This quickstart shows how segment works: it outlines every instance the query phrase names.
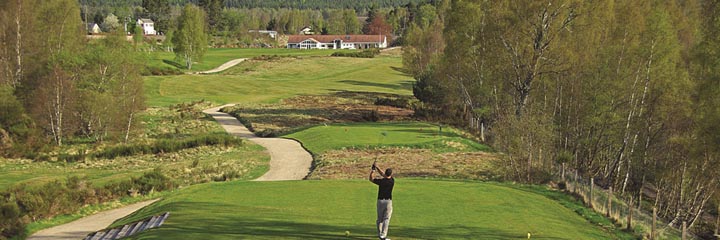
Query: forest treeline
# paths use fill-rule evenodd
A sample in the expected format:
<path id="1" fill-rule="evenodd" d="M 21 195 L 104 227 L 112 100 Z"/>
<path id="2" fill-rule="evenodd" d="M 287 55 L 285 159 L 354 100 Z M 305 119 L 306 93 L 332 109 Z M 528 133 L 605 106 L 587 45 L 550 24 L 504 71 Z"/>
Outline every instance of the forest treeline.
<path id="1" fill-rule="evenodd" d="M 367 10 L 374 6 L 381 8 L 391 8 L 406 5 L 410 3 L 419 4 L 429 2 L 429 0 L 224 0 L 223 6 L 229 8 L 279 8 L 302 9 L 354 9 L 357 11 Z M 106 7 L 110 8 L 125 7 L 136 7 L 141 6 L 143 0 L 79 0 L 81 5 L 87 5 L 95 7 Z M 183 6 L 187 3 L 192 3 L 199 6 L 203 0 L 166 0 L 170 5 Z"/>
<path id="2" fill-rule="evenodd" d="M 229 0 L 201 0 L 197 3 L 206 13 L 206 18 L 207 29 L 212 37 L 210 42 L 211 46 L 222 47 L 249 47 L 272 46 L 279 45 L 275 39 L 263 39 L 263 35 L 251 32 L 258 30 L 273 30 L 281 34 L 297 34 L 303 27 L 309 27 L 317 34 L 378 34 L 400 36 L 405 32 L 409 22 L 417 13 L 421 15 L 422 6 L 429 3 L 417 4 L 413 1 L 398 1 L 388 7 L 382 4 L 370 4 L 365 8 L 347 8 L 337 7 L 317 9 L 261 7 L 253 8 L 245 8 L 227 7 Z M 135 21 L 139 18 L 149 18 L 155 22 L 155 30 L 164 35 L 172 35 L 183 8 L 177 1 L 161 0 L 143 0 L 133 4 L 122 5 L 114 4 L 110 1 L 102 4 L 90 2 L 81 2 L 81 16 L 84 23 L 97 23 L 104 32 L 110 32 L 122 29 L 130 33 L 135 32 Z M 375 27 L 366 28 L 371 22 Z M 125 30 L 125 22 L 129 27 Z"/>
<path id="3" fill-rule="evenodd" d="M 19 1 L 4 1 L 0 3 L 0 107 L 0 155 L 8 157 L 19 157 L 36 158 L 37 154 L 51 150 L 50 146 L 62 146 L 68 138 L 84 138 L 93 142 L 114 141 L 127 141 L 138 128 L 136 114 L 144 108 L 143 82 L 140 73 L 144 66 L 141 57 L 124 35 L 111 35 L 100 41 L 88 41 L 80 16 L 79 5 L 75 0 L 23 0 Z"/>
<path id="4" fill-rule="evenodd" d="M 709 237 L 716 223 L 706 217 L 708 213 L 717 214 L 719 178 L 716 167 L 720 165 L 720 51 L 720 0 L 625 1 L 583 1 L 563 0 L 541 1 L 500 1 L 454 0 L 437 6 L 431 21 L 410 26 L 405 40 L 404 65 L 417 80 L 413 93 L 424 103 L 417 113 L 470 128 L 503 154 L 505 176 L 509 180 L 536 183 L 549 181 L 553 176 L 562 177 L 575 171 L 584 179 L 593 178 L 596 183 L 626 198 L 632 197 L 647 209 L 656 207 L 660 216 L 677 228 L 684 222 L 702 236 Z"/>

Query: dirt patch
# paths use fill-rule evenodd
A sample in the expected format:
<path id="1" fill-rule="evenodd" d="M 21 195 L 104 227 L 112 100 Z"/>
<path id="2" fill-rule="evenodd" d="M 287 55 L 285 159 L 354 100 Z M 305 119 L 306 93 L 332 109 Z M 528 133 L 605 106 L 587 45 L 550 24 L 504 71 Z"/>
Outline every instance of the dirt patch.
<path id="1" fill-rule="evenodd" d="M 253 105 L 238 105 L 232 108 L 224 110 L 237 118 L 252 131 L 260 136 L 267 137 L 278 136 L 300 127 L 329 123 L 380 121 L 404 121 L 412 119 L 414 111 L 405 107 L 382 105 L 380 103 L 393 102 L 409 103 L 408 97 L 393 94 L 358 92 L 350 92 L 342 91 L 330 95 L 300 96 L 283 100 L 277 104 Z"/>
<path id="2" fill-rule="evenodd" d="M 398 177 L 430 177 L 485 180 L 497 179 L 498 175 L 493 170 L 495 165 L 499 164 L 497 156 L 493 153 L 481 152 L 461 152 L 439 153 L 426 149 L 392 148 L 391 149 L 359 150 L 355 149 L 337 150 L 330 151 L 320 156 L 316 162 L 316 168 L 308 178 L 313 179 L 362 179 L 367 178 L 370 166 L 377 156 L 379 166 L 383 168 L 393 168 Z"/>

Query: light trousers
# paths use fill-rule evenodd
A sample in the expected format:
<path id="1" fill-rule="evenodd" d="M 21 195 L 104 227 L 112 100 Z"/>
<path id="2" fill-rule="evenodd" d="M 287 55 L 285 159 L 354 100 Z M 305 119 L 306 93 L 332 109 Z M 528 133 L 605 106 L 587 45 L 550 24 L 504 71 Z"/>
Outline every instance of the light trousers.
<path id="1" fill-rule="evenodd" d="M 387 236 L 389 224 L 393 209 L 392 204 L 392 200 L 384 200 L 378 199 L 377 204 L 377 218 L 376 222 L 378 231 L 378 235 L 380 238 L 384 238 Z"/>

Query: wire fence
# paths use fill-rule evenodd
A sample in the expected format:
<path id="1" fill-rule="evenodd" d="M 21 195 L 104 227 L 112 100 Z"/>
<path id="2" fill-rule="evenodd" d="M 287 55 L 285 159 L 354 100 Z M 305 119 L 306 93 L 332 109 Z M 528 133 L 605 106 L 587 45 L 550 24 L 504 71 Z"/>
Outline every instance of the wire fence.
<path id="1" fill-rule="evenodd" d="M 567 191 L 575 194 L 585 202 L 588 207 L 614 221 L 617 227 L 628 228 L 628 223 L 633 231 L 642 235 L 644 239 L 681 239 L 682 231 L 672 227 L 667 223 L 656 217 L 654 219 L 653 207 L 646 202 L 628 197 L 618 196 L 612 192 L 612 188 L 608 189 L 604 189 L 594 183 L 590 178 L 584 179 L 576 174 L 566 175 L 565 181 Z M 698 239 L 687 231 L 687 239 Z M 653 229 L 653 221 L 655 223 Z"/>

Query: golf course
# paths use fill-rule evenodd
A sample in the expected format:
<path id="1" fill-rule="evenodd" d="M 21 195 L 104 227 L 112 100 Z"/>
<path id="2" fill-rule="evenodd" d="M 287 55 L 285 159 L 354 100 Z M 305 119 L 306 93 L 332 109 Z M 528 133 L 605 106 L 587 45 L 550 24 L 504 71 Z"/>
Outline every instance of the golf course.
<path id="1" fill-rule="evenodd" d="M 327 51 L 299 51 L 275 49 L 211 49 L 202 63 L 196 65 L 198 70 L 209 70 L 233 59 L 248 58 L 239 64 L 219 73 L 203 75 L 189 74 L 143 77 L 148 108 L 140 115 L 145 131 L 138 149 L 147 149 L 143 144 L 154 144 L 156 148 L 176 142 L 200 142 L 222 137 L 237 127 L 264 137 L 221 145 L 194 146 L 165 152 L 125 154 L 133 145 L 117 148 L 107 148 L 90 161 L 29 163 L 21 160 L 4 162 L 0 166 L 4 178 L 0 180 L 0 188 L 11 189 L 17 186 L 51 184 L 75 176 L 101 189 L 131 177 L 135 183 L 152 171 L 168 177 L 180 188 L 140 198 L 121 199 L 121 206 L 159 195 L 160 200 L 116 222 L 111 226 L 120 226 L 166 212 L 172 214 L 161 227 L 133 235 L 130 239 L 374 239 L 376 185 L 367 181 L 370 166 L 375 160 L 382 168 L 394 168 L 396 180 L 394 208 L 389 235 L 394 239 L 626 239 L 633 237 L 618 229 L 612 222 L 586 208 L 574 198 L 542 186 L 529 186 L 494 182 L 501 178 L 499 154 L 462 129 L 414 118 L 412 112 L 412 79 L 402 71 L 400 52 L 383 53 L 373 58 L 330 57 Z M 271 179 L 303 179 L 280 175 L 253 182 L 271 171 L 282 149 L 274 149 L 274 139 L 299 143 L 298 148 L 312 156 L 312 167 L 297 171 L 309 173 L 303 180 L 275 181 Z M 108 205 L 87 207 L 80 215 L 65 215 L 29 224 L 30 233 L 70 221 L 108 207 Z M 166 52 L 154 53 L 148 65 L 173 68 L 172 58 Z M 212 117 L 231 117 L 236 123 L 219 123 Z M 208 110 L 224 104 L 236 104 L 220 110 L 231 115 Z M 84 149 L 83 143 L 72 143 L 67 149 Z"/>
<path id="2" fill-rule="evenodd" d="M 356 122 L 325 115 L 325 123 L 307 120 L 320 116 L 328 102 L 362 104 L 363 100 L 352 100 L 322 97 L 348 91 L 407 96 L 411 94 L 409 77 L 398 71 L 402 65 L 399 55 L 382 55 L 372 59 L 343 58 L 299 54 L 291 57 L 249 60 L 218 74 L 204 75 L 150 76 L 145 79 L 148 104 L 157 108 L 184 102 L 204 100 L 218 104 L 235 103 L 244 106 L 230 111 L 240 115 L 250 111 L 254 115 L 240 120 L 260 127 L 278 122 L 289 122 L 280 137 L 296 140 L 313 155 L 315 167 L 310 179 L 334 179 L 272 182 L 239 181 L 199 184 L 180 189 L 166 195 L 159 201 L 116 222 L 113 226 L 119 226 L 169 211 L 171 216 L 162 227 L 133 235 L 135 239 L 374 239 L 375 201 L 376 186 L 365 180 L 372 160 L 378 159 L 378 166 L 396 168 L 395 208 L 389 235 L 394 239 L 600 239 L 625 238 L 609 221 L 596 214 L 588 213 L 580 203 L 565 195 L 538 187 L 517 186 L 509 184 L 463 180 L 462 176 L 489 171 L 496 162 L 492 149 L 469 138 L 461 130 L 431 123 L 412 121 Z M 225 51 L 210 51 L 208 58 L 231 59 Z M 434 171 L 442 165 L 453 165 L 457 167 L 445 175 Z M 261 53 L 238 50 L 236 57 L 250 57 Z M 321 100 L 308 104 L 303 97 L 319 96 Z M 337 168 L 352 169 L 341 174 L 331 173 Z M 417 159 L 401 159 L 400 155 L 417 156 Z M 303 109 L 292 107 L 298 104 L 303 105 Z M 294 116 L 293 110 L 304 117 Z M 586 213 L 584 218 L 578 212 Z"/>
<path id="3" fill-rule="evenodd" d="M 441 239 L 577 239 L 662 240 L 719 239 L 720 226 L 720 146 L 720 0 L 613 1 L 525 0 L 511 1 L 421 0 L 17 0 L 0 2 L 0 240 L 231 239 L 353 239 L 372 240 Z"/>
<path id="4" fill-rule="evenodd" d="M 337 181 L 233 182 L 198 185 L 184 189 L 117 222 L 116 226 L 165 212 L 171 212 L 172 217 L 160 228 L 141 233 L 134 239 L 348 239 L 376 239 L 373 225 L 375 220 L 374 201 L 376 190 L 370 182 L 356 180 Z M 529 232 L 533 239 L 612 239 L 613 235 L 596 226 L 557 202 L 524 188 L 494 183 L 451 181 L 434 181 L 398 178 L 393 200 L 395 208 L 389 233 L 395 239 L 527 239 Z"/>

